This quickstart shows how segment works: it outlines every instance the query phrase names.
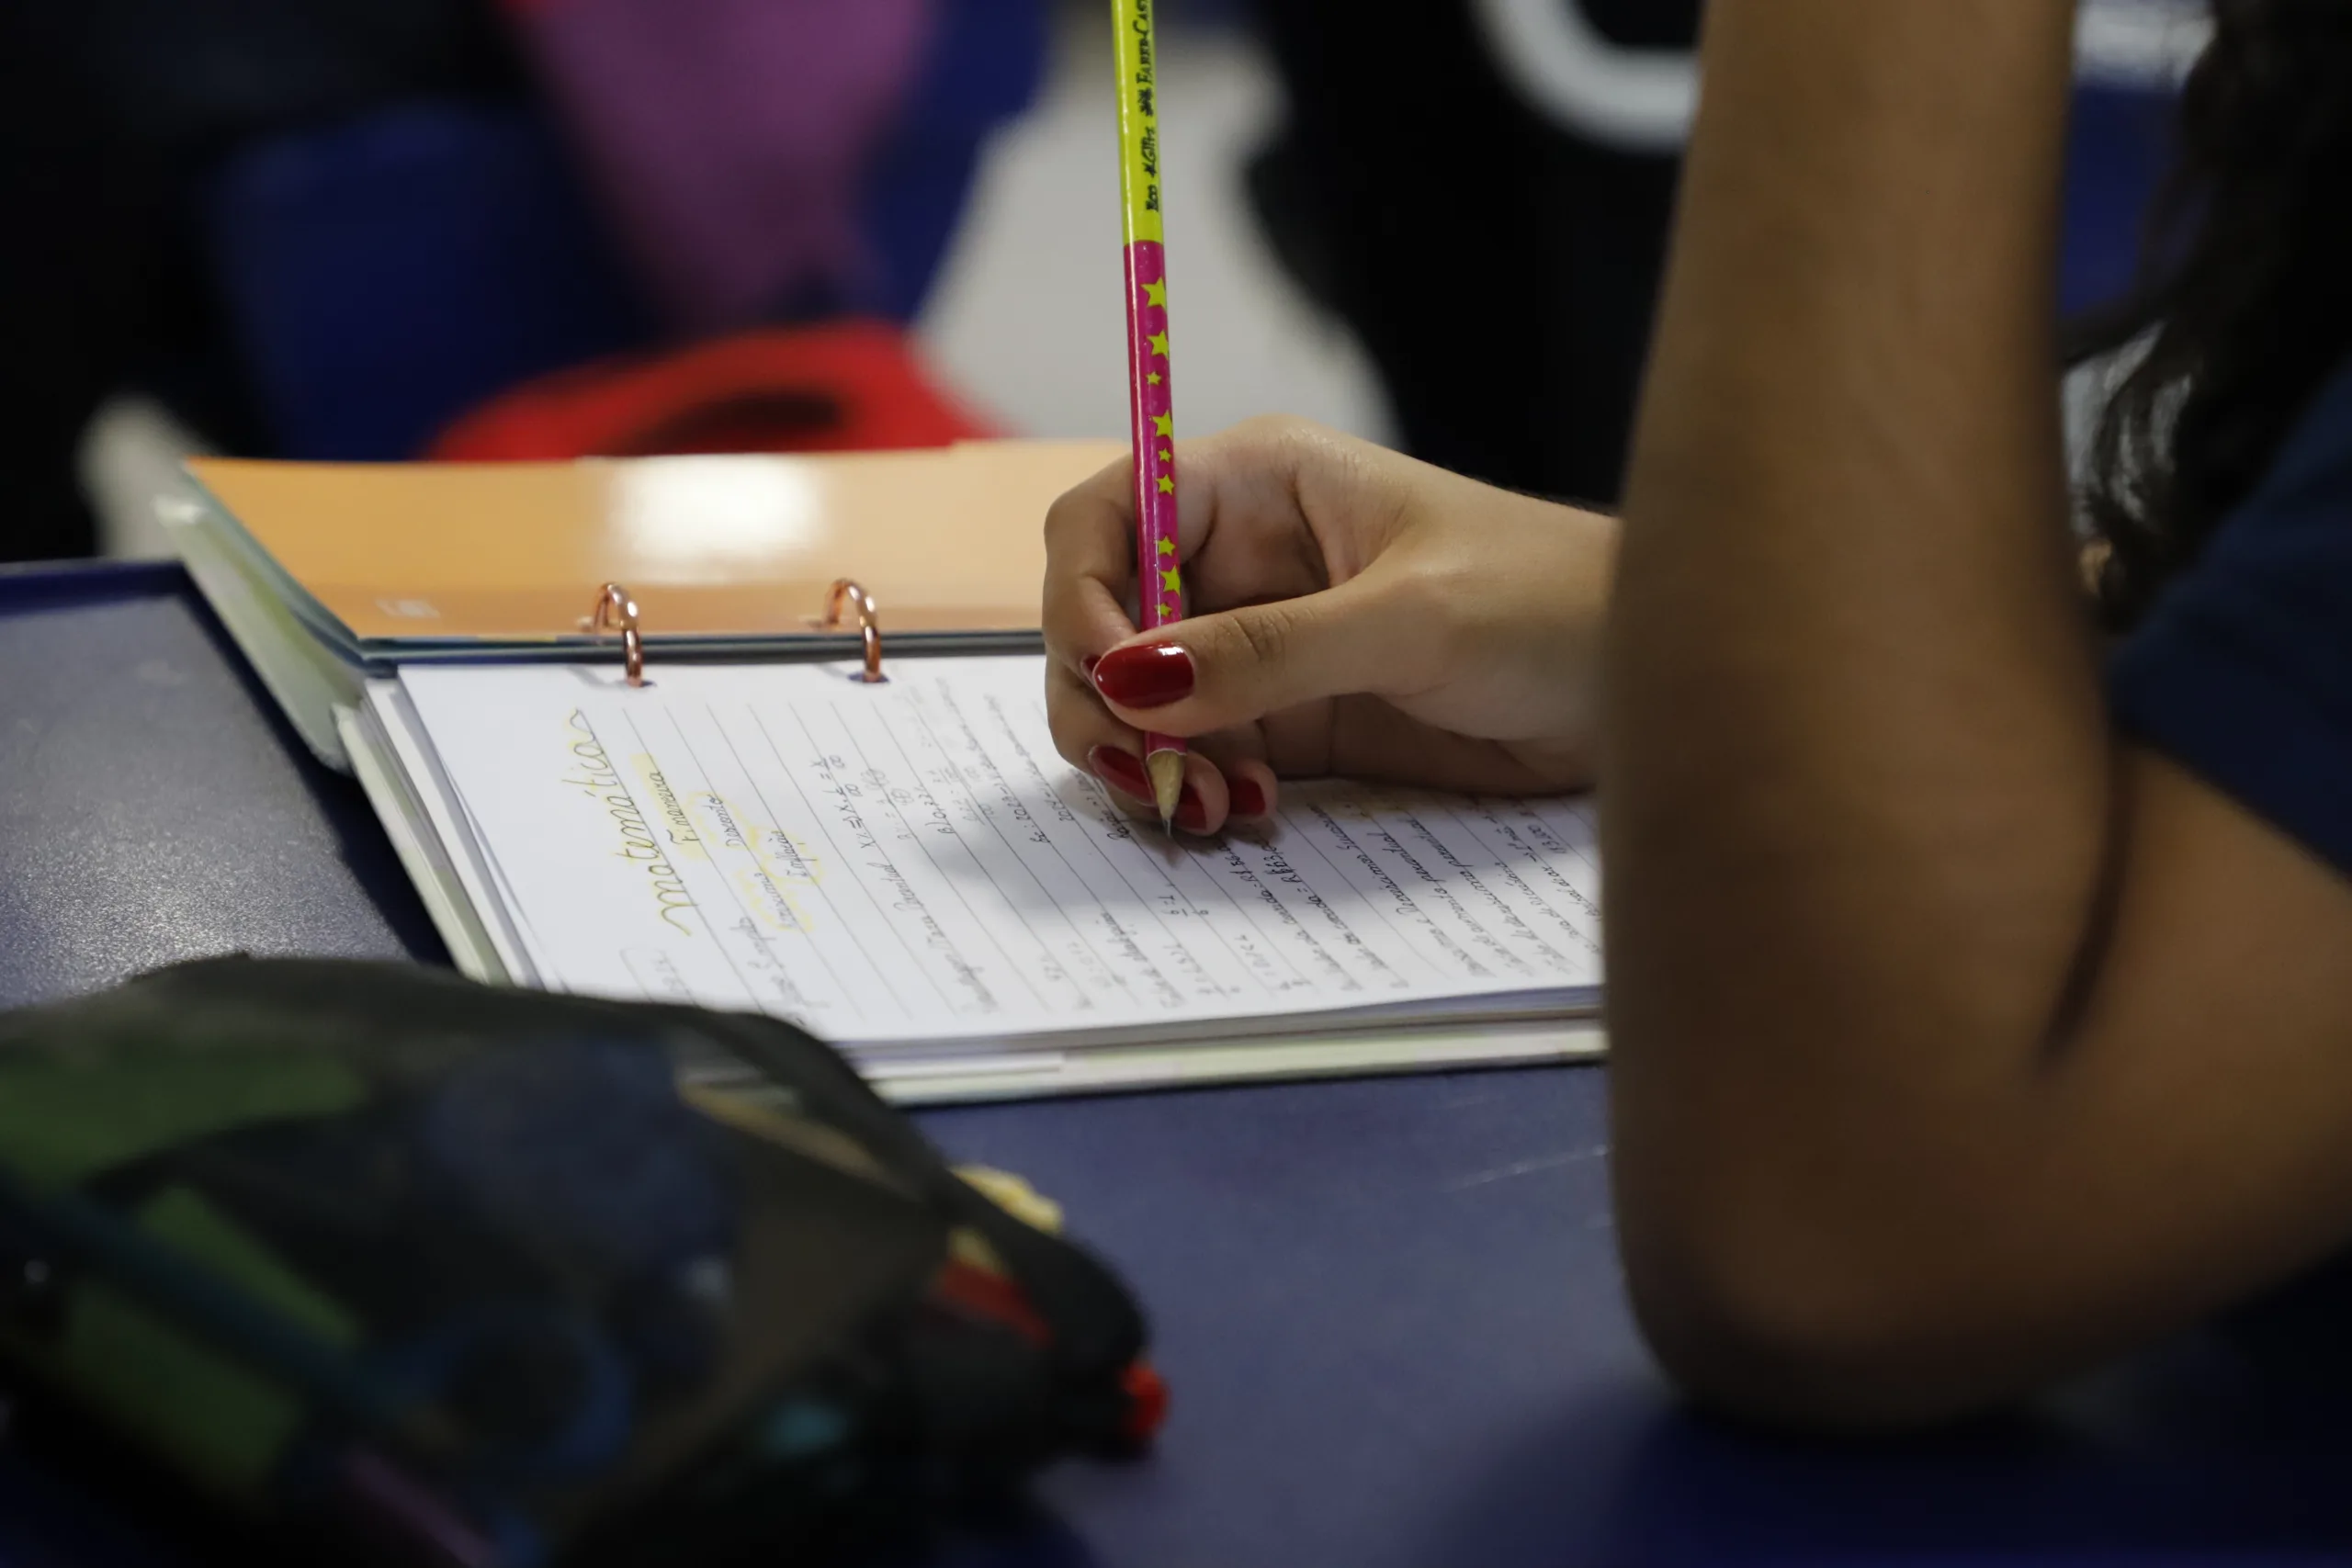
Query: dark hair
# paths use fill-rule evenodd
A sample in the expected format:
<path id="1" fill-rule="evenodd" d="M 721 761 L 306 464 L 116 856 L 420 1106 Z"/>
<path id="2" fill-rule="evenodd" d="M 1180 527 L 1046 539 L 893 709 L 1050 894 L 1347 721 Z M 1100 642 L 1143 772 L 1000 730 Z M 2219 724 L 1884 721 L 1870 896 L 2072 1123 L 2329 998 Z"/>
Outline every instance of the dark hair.
<path id="1" fill-rule="evenodd" d="M 2151 223 L 2142 284 L 2125 308 L 2079 335 L 2083 353 L 2111 350 L 2146 336 L 2146 351 L 2111 396 L 2091 444 L 2086 517 L 2108 548 L 2098 588 L 2109 625 L 2124 627 L 2143 615 L 2165 581 L 2193 562 L 2215 527 L 2262 478 L 2292 424 L 2331 371 L 2352 351 L 2352 0 L 2213 0 L 2215 36 L 2183 87 L 2177 168 Z"/>

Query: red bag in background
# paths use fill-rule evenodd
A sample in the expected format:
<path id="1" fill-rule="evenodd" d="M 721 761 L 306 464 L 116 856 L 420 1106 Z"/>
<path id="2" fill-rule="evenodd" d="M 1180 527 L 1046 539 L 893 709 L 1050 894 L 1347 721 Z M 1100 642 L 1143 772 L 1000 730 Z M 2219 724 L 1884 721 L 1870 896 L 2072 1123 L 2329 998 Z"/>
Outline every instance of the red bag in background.
<path id="1" fill-rule="evenodd" d="M 824 451 L 938 446 L 998 434 L 983 419 L 933 382 L 900 332 L 884 323 L 846 321 L 826 325 L 743 333 L 657 356 L 599 362 L 527 382 L 462 417 L 437 439 L 426 457 L 444 461 L 560 460 L 582 457 L 695 453 Z"/>

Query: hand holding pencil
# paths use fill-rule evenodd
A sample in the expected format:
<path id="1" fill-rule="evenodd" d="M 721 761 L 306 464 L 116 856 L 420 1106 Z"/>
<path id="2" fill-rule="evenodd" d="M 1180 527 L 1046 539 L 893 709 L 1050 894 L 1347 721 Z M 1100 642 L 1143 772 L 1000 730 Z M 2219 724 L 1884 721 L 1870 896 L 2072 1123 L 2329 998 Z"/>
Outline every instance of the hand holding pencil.
<path id="1" fill-rule="evenodd" d="M 1283 776 L 1338 773 L 1506 795 L 1554 792 L 1591 783 L 1597 652 L 1617 530 L 1611 519 L 1494 489 L 1298 420 L 1259 419 L 1185 448 L 1191 553 L 1179 531 L 1151 0 L 1115 0 L 1134 452 L 1057 501 L 1046 519 L 1047 571 L 1043 600 L 1048 715 L 1060 752 L 1126 802 L 1188 833 L 1211 833 L 1273 813 Z"/>

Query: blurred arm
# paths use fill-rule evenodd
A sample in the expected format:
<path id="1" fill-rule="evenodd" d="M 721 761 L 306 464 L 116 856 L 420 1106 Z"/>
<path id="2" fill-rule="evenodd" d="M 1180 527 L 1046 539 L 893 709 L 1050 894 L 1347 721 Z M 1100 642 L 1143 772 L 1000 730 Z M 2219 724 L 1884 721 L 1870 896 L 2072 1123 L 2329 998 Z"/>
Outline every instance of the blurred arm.
<path id="1" fill-rule="evenodd" d="M 2070 551 L 2052 339 L 2055 257 L 2074 6 L 2065 0 L 1718 0 L 1709 15 L 1704 93 L 1633 469 L 1610 647 L 1602 769 L 1620 1194 L 1628 1265 L 1644 1321 L 1668 1364 L 1701 1393 L 1758 1413 L 1838 1424 L 1928 1417 L 2008 1395 L 2084 1358 L 2164 1328 L 2316 1256 L 2352 1228 L 2352 896 L 2335 874 L 2207 786 L 2114 740 Z"/>

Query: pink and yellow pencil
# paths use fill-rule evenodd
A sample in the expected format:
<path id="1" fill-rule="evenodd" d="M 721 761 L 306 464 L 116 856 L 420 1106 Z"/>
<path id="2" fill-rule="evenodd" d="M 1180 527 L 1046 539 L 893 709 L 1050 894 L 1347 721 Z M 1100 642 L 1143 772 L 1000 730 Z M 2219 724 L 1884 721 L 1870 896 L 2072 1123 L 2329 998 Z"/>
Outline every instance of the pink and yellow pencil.
<path id="1" fill-rule="evenodd" d="M 1138 603 L 1141 628 L 1152 631 L 1182 620 L 1185 609 L 1179 558 L 1166 265 L 1156 107 L 1158 64 L 1152 0 L 1112 0 L 1119 86 L 1118 113 L 1136 510 Z M 1146 763 L 1164 828 L 1171 827 L 1183 783 L 1185 747 L 1180 739 L 1148 732 L 1144 738 Z"/>

